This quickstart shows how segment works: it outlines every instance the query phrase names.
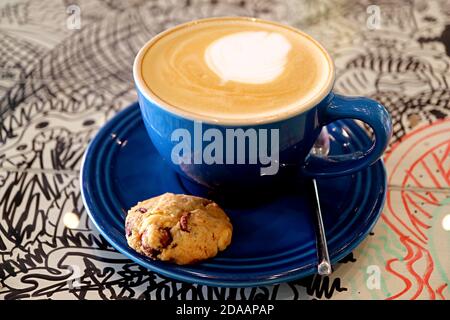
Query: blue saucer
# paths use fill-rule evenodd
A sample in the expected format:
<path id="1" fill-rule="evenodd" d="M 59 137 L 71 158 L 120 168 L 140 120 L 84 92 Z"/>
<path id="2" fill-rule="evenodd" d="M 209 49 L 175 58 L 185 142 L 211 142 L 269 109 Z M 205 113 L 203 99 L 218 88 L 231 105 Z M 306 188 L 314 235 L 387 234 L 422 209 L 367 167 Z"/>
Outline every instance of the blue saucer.
<path id="1" fill-rule="evenodd" d="M 183 281 L 214 286 L 238 287 L 266 285 L 294 280 L 316 272 L 317 255 L 313 221 L 312 199 L 300 183 L 298 188 L 251 206 L 224 208 L 231 218 L 234 228 L 232 244 L 215 258 L 194 266 L 183 266 L 151 260 L 128 247 L 125 236 L 124 221 L 127 210 L 139 201 L 167 192 L 188 193 L 179 177 L 163 162 L 151 142 L 143 125 L 138 104 L 135 103 L 118 114 L 100 130 L 87 149 L 81 171 L 81 187 L 84 204 L 90 217 L 103 236 L 119 251 L 137 263 L 164 276 Z M 325 226 L 331 260 L 334 264 L 351 252 L 369 233 L 380 216 L 386 193 L 386 175 L 384 166 L 381 160 L 358 174 L 332 179 L 318 180 Z M 337 121 L 327 127 L 331 136 L 331 154 L 337 155 L 366 149 L 370 141 L 365 132 L 352 121 Z"/>

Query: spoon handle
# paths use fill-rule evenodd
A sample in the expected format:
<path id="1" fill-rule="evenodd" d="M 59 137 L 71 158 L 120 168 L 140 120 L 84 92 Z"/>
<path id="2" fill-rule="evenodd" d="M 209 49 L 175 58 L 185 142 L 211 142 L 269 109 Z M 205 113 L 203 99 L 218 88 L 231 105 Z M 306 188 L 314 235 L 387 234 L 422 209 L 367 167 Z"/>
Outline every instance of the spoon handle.
<path id="1" fill-rule="evenodd" d="M 321 211 L 320 202 L 317 184 L 316 179 L 312 179 L 314 190 L 315 199 L 316 205 L 315 204 L 316 218 L 316 230 L 318 258 L 319 262 L 317 267 L 317 271 L 319 275 L 330 275 L 332 272 L 332 268 L 329 256 L 327 244 Z"/>

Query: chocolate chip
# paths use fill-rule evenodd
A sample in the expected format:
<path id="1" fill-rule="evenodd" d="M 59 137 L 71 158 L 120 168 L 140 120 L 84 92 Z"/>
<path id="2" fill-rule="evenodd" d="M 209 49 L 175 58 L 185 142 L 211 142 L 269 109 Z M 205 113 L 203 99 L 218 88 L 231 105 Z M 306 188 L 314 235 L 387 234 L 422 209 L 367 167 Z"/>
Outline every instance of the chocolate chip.
<path id="1" fill-rule="evenodd" d="M 141 246 L 143 253 L 153 259 L 155 258 L 161 253 L 160 250 L 154 248 L 148 245 L 147 244 L 145 240 L 146 240 L 147 236 L 147 229 L 141 236 Z"/>
<path id="2" fill-rule="evenodd" d="M 172 236 L 169 228 L 162 228 L 158 231 L 160 231 L 161 238 L 160 239 L 160 243 L 162 247 L 162 248 L 166 248 L 172 241 Z"/>
<path id="3" fill-rule="evenodd" d="M 212 203 L 212 201 L 207 199 L 203 199 L 202 204 L 203 206 L 207 206 L 207 205 Z"/>
<path id="4" fill-rule="evenodd" d="M 188 219 L 191 213 L 189 212 L 184 212 L 181 217 L 180 220 L 180 228 L 182 231 L 189 232 L 188 227 Z"/>
<path id="5" fill-rule="evenodd" d="M 125 229 L 126 235 L 127 237 L 131 236 L 132 232 L 132 231 L 129 225 L 129 221 L 127 221 L 125 225 Z"/>
<path id="6" fill-rule="evenodd" d="M 142 213 L 146 213 L 147 211 L 147 209 L 145 208 L 139 208 L 138 211 Z"/>
<path id="7" fill-rule="evenodd" d="M 151 254 L 150 252 L 151 257 L 155 257 L 155 258 L 162 252 L 156 249 L 151 249 Z"/>
<path id="8" fill-rule="evenodd" d="M 142 248 L 145 254 L 151 258 L 155 259 L 161 252 L 162 251 L 149 247 L 147 247 L 143 246 Z"/>

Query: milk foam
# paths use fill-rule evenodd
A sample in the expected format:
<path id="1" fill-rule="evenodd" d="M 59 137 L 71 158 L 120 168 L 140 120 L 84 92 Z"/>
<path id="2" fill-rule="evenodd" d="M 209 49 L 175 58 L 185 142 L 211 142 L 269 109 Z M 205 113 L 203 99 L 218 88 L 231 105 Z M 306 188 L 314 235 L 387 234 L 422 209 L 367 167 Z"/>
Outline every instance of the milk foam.
<path id="1" fill-rule="evenodd" d="M 217 74 L 224 82 L 229 81 L 233 81 L 252 84 L 261 84 L 271 82 L 283 73 L 287 60 L 291 45 L 287 38 L 280 34 L 275 32 L 257 31 L 250 31 L 248 32 L 237 32 L 218 39 L 211 43 L 205 50 L 204 58 L 209 68 Z"/>
<path id="2" fill-rule="evenodd" d="M 243 18 L 219 18 L 203 20 L 175 28 L 149 42 L 142 51 L 134 70 L 142 76 L 142 86 L 152 99 L 175 112 L 185 113 L 197 118 L 230 123 L 251 123 L 280 118 L 303 111 L 317 103 L 331 88 L 334 76 L 334 70 L 331 60 L 322 47 L 307 35 L 295 30 L 275 23 Z"/>

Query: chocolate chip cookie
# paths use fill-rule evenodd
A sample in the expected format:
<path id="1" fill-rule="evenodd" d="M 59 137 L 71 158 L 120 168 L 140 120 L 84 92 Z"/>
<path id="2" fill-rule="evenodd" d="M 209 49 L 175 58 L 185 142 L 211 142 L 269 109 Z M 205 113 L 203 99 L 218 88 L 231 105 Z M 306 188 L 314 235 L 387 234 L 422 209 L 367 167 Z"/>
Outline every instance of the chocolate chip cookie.
<path id="1" fill-rule="evenodd" d="M 232 226 L 227 214 L 214 202 L 200 197 L 178 194 L 167 193 L 141 202 L 129 210 L 126 218 L 125 229 L 127 241 L 130 247 L 142 254 L 154 259 L 173 262 L 181 265 L 195 263 L 214 256 L 220 251 L 224 250 L 231 243 L 232 231 Z"/>

